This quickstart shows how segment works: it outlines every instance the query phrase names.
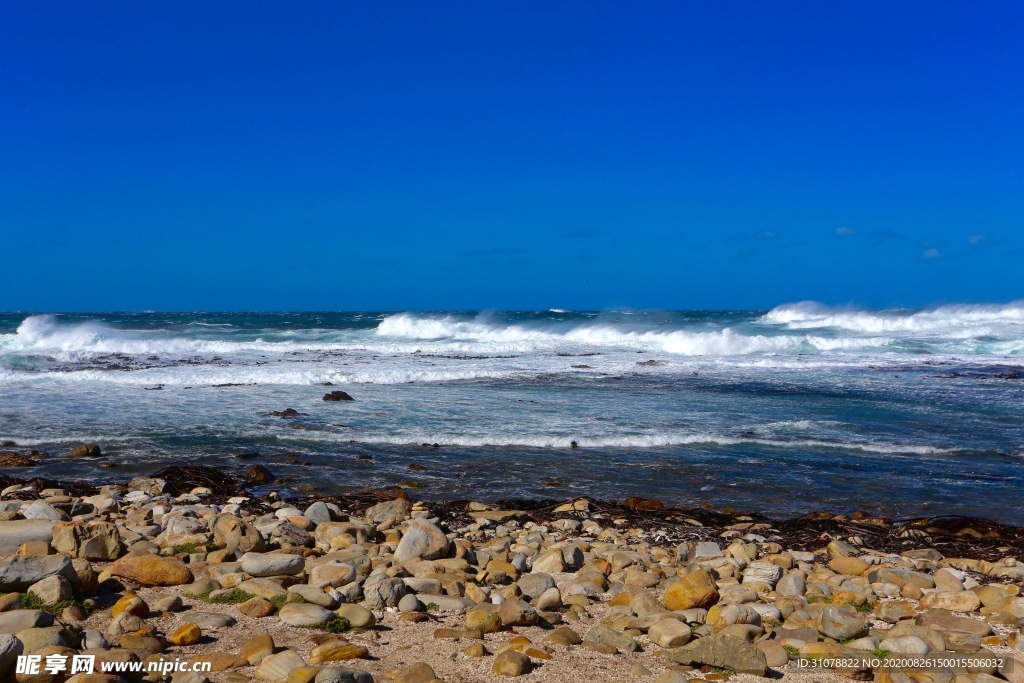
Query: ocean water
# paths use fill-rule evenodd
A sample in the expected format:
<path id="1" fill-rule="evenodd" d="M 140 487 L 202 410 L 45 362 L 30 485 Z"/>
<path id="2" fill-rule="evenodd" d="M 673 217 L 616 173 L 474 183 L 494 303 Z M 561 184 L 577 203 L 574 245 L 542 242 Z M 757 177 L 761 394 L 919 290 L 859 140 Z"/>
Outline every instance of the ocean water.
<path id="1" fill-rule="evenodd" d="M 602 498 L 651 497 L 675 505 L 729 507 L 782 517 L 818 510 L 863 510 L 898 517 L 963 513 L 1019 524 L 1024 496 L 1024 301 L 1009 304 L 945 306 L 923 311 L 834 309 L 811 303 L 786 304 L 769 311 L 564 311 L 377 313 L 0 314 L 0 440 L 50 453 L 37 468 L 8 471 L 10 475 L 111 480 L 146 473 L 169 461 L 197 462 L 241 473 L 256 461 L 289 480 L 274 488 L 295 494 L 311 488 L 333 493 L 414 481 L 422 497 L 452 499 L 565 498 L 582 493 Z M 72 444 L 96 441 L 117 470 L 65 456 Z M 321 395 L 336 388 L 352 394 L 354 402 L 324 403 Z M 288 407 L 304 414 L 290 419 L 268 414 Z M 237 456 L 259 452 L 259 460 Z"/>

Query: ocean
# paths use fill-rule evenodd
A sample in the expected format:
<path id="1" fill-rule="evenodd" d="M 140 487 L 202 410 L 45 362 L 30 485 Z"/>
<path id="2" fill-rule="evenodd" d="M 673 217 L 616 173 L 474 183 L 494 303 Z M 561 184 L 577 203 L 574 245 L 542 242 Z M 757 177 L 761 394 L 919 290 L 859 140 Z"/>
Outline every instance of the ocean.
<path id="1" fill-rule="evenodd" d="M 761 311 L 565 311 L 465 312 L 0 314 L 0 438 L 5 450 L 48 452 L 34 468 L 7 468 L 9 476 L 110 481 L 148 473 L 171 461 L 206 464 L 240 474 L 257 461 L 282 478 L 273 488 L 286 494 L 335 493 L 403 484 L 425 499 L 602 498 L 651 497 L 672 505 L 725 507 L 785 518 L 813 511 L 864 511 L 896 517 L 962 514 L 1019 524 L 1024 498 L 1024 304 L 944 306 L 922 311 L 831 308 L 804 302 Z M 67 450 L 81 442 L 99 443 L 103 459 L 69 459 Z M 355 401 L 324 402 L 324 392 L 347 391 Z M 270 414 L 290 408 L 301 414 L 290 418 Z"/>

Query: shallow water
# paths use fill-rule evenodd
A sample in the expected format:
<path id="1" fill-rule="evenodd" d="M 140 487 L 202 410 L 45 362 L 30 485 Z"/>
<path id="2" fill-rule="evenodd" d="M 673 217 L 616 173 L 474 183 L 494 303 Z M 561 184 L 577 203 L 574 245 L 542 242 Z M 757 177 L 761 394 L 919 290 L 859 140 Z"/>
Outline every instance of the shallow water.
<path id="1" fill-rule="evenodd" d="M 50 452 L 42 466 L 8 474 L 106 479 L 147 472 L 172 459 L 242 469 L 256 460 L 238 460 L 238 453 L 259 452 L 274 473 L 293 478 L 292 492 L 309 485 L 332 492 L 416 481 L 427 498 L 567 497 L 578 493 L 613 499 L 637 495 L 682 505 L 708 504 L 787 515 L 822 509 L 862 509 L 890 515 L 969 514 L 1017 523 L 1024 495 L 1024 304 L 959 306 L 923 311 L 859 311 L 799 304 L 758 312 L 613 312 L 186 314 L 0 315 L 0 440 Z M 64 457 L 71 444 L 95 440 L 119 470 Z M 323 403 L 324 391 L 348 390 L 355 402 Z M 307 414 L 297 418 L 270 417 L 269 412 L 290 407 Z"/>

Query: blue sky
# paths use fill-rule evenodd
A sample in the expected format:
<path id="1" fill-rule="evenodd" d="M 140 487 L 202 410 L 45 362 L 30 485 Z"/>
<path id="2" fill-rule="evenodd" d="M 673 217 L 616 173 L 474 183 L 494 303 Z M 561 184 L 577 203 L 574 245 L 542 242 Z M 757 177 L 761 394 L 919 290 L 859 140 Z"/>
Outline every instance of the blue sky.
<path id="1" fill-rule="evenodd" d="M 502 308 L 762 308 L 801 299 L 878 306 L 1024 298 L 1024 170 L 1023 6 L 1013 2 L 798 3 L 589 2 L 441 3 L 120 2 L 8 3 L 0 10 L 0 254 L 0 310 L 294 310 Z"/>

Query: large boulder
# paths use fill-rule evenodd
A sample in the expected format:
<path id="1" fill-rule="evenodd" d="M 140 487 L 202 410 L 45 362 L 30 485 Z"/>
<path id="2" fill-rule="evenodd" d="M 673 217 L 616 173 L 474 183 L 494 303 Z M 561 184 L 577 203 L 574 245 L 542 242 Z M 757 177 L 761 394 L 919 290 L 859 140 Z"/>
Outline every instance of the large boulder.
<path id="1" fill-rule="evenodd" d="M 52 576 L 62 576 L 73 583 L 78 579 L 70 559 L 62 555 L 49 555 L 47 556 L 12 556 L 0 559 L 0 592 L 23 591 L 45 578 Z"/>
<path id="2" fill-rule="evenodd" d="M 127 555 L 111 565 L 109 570 L 112 575 L 128 579 L 136 583 L 146 586 L 173 586 L 191 583 L 193 576 L 188 567 L 179 559 L 172 557 L 165 557 L 154 555 Z"/>
<path id="3" fill-rule="evenodd" d="M 291 576 L 301 573 L 305 567 L 305 560 L 301 555 L 287 554 L 280 553 L 276 554 L 264 553 L 247 553 L 240 559 L 240 567 L 242 571 L 254 577 Z"/>
<path id="4" fill-rule="evenodd" d="M 19 609 L 4 612 L 0 612 L 0 634 L 16 634 L 26 629 L 52 626 L 54 619 L 50 613 L 42 610 L 26 609 Z"/>
<path id="5" fill-rule="evenodd" d="M 52 538 L 53 522 L 45 519 L 24 519 L 22 520 L 14 520 L 0 521 L 0 555 L 14 555 L 19 551 L 22 545 L 29 542 L 40 541 L 50 542 Z"/>
<path id="6" fill-rule="evenodd" d="M 766 655 L 758 648 L 742 639 L 726 635 L 713 635 L 701 638 L 672 652 L 672 659 L 678 663 L 686 665 L 710 666 L 763 677 L 767 671 Z"/>
<path id="7" fill-rule="evenodd" d="M 434 560 L 444 558 L 448 552 L 450 541 L 441 529 L 431 523 L 421 519 L 414 519 L 408 523 L 408 526 L 394 554 L 396 561 L 405 562 L 415 559 Z"/>
<path id="8" fill-rule="evenodd" d="M 52 545 L 58 552 L 73 558 L 81 558 L 97 561 L 113 561 L 121 554 L 122 544 L 119 532 L 114 524 L 103 522 L 96 522 L 89 524 L 67 523 L 54 526 Z"/>
<path id="9" fill-rule="evenodd" d="M 100 447 L 94 443 L 89 443 L 87 444 L 81 444 L 74 447 L 68 452 L 68 457 L 76 458 L 85 457 L 101 457 L 102 453 Z"/>
<path id="10" fill-rule="evenodd" d="M 251 524 L 244 522 L 236 516 L 229 514 L 221 514 L 216 517 L 211 525 L 215 542 L 229 550 L 236 550 L 242 553 L 251 552 L 260 552 L 266 548 L 265 540 L 259 531 Z"/>

